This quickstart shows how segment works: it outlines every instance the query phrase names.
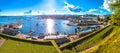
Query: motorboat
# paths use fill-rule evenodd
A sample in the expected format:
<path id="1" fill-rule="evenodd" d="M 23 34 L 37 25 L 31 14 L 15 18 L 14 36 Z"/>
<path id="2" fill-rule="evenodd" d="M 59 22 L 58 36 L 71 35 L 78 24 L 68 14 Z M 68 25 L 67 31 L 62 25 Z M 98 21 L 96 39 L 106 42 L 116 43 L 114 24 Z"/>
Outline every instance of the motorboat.
<path id="1" fill-rule="evenodd" d="M 23 25 L 22 24 L 18 24 L 17 27 L 17 28 L 21 29 L 19 28 L 22 28 Z"/>
<path id="2" fill-rule="evenodd" d="M 72 26 L 77 26 L 79 24 L 77 23 L 70 22 L 68 23 L 67 24 L 67 25 Z"/>

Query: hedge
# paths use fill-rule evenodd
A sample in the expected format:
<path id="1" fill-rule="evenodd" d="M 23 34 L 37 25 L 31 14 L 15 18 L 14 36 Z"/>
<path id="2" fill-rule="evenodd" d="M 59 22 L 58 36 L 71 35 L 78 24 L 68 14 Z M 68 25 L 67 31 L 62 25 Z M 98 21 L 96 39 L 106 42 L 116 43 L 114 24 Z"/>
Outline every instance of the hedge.
<path id="1" fill-rule="evenodd" d="M 103 28 L 101 28 L 101 29 L 89 34 L 75 40 L 68 43 L 66 43 L 60 46 L 59 48 L 62 50 L 66 48 L 70 48 L 68 47 L 77 45 L 77 43 L 80 43 L 84 40 L 93 36 L 95 35 L 93 34 L 96 34 L 110 26 L 110 25 Z"/>

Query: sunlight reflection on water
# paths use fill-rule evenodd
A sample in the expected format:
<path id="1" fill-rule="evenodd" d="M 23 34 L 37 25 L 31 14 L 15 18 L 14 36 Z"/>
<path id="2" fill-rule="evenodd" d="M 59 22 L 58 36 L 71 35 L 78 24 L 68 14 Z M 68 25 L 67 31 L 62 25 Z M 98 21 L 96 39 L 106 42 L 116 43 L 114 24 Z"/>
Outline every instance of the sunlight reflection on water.
<path id="1" fill-rule="evenodd" d="M 54 24 L 55 26 L 54 20 L 50 19 L 47 19 L 46 22 L 46 30 L 47 34 L 50 34 L 55 33 Z"/>
<path id="2" fill-rule="evenodd" d="M 20 29 L 21 33 L 25 34 L 29 34 L 27 33 L 31 30 L 32 30 L 36 31 L 31 35 L 36 36 L 40 34 L 45 34 L 43 35 L 51 34 L 55 34 L 57 31 L 60 35 L 60 33 L 64 33 L 69 34 L 74 33 L 76 27 L 77 29 L 77 26 L 69 26 L 65 24 L 69 23 L 69 20 L 59 19 L 54 19 L 50 18 L 44 19 L 39 19 L 36 17 L 23 17 L 17 18 L 19 17 L 11 17 L 13 16 L 9 17 L 3 18 L 5 17 L 0 17 L 0 24 L 1 26 L 5 24 L 15 23 L 19 20 L 17 19 L 20 19 L 23 25 L 24 26 Z"/>

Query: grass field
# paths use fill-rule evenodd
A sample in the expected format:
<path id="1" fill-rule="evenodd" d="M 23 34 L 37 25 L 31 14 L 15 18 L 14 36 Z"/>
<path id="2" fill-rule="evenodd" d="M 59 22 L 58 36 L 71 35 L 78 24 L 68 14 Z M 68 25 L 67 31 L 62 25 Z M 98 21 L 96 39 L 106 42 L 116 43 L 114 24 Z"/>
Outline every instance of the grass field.
<path id="1" fill-rule="evenodd" d="M 120 28 L 118 26 L 115 26 L 115 28 L 114 31 L 111 34 L 113 34 L 110 38 L 109 37 L 106 37 L 106 39 L 102 41 L 103 43 L 100 43 L 100 45 L 98 45 L 98 47 L 94 47 L 93 49 L 89 50 L 89 52 L 86 52 L 86 53 L 120 53 Z M 105 40 L 107 40 L 106 42 Z M 104 43 L 103 41 L 105 41 Z M 93 49 L 95 49 L 93 50 Z M 114 34 L 113 33 L 114 33 Z"/>
<path id="2" fill-rule="evenodd" d="M 48 45 L 42 45 L 34 43 L 25 42 L 13 40 L 11 39 L 9 39 L 4 42 L 4 43 L 0 48 L 0 53 L 57 53 L 56 49 L 51 45 L 52 46 Z"/>
<path id="3" fill-rule="evenodd" d="M 86 40 L 81 44 L 76 45 L 78 46 L 72 47 L 72 49 L 65 49 L 64 48 L 63 53 L 74 53 L 76 50 L 81 51 L 85 50 L 93 46 L 103 39 L 104 39 L 105 36 L 107 36 L 106 32 L 107 34 L 109 30 L 113 28 L 113 26 L 110 26 L 100 32 L 96 34 L 92 37 Z M 75 50 L 75 48 L 76 48 L 76 49 Z"/>
<path id="4" fill-rule="evenodd" d="M 120 42 L 120 28 L 116 26 L 110 26 L 101 31 L 95 34 L 89 38 L 83 41 L 85 42 L 82 42 L 84 43 L 78 44 L 74 47 L 70 47 L 69 49 L 63 49 L 62 52 L 65 53 L 75 53 L 76 51 L 77 50 L 82 51 L 86 51 L 84 50 L 91 48 L 92 46 L 94 50 L 90 50 L 87 52 L 85 53 L 119 53 L 120 51 L 120 44 L 119 46 Z M 12 39 L 7 39 L 4 43 L 0 48 L 0 53 L 57 53 L 56 47 L 55 49 L 53 45 L 44 45 L 35 43 L 29 42 L 20 41 Z M 95 46 L 98 45 L 100 46 L 94 48 L 94 46 Z M 114 35 L 111 36 L 111 33 L 112 35 L 114 31 Z M 105 40 L 108 39 L 105 43 L 104 39 Z M 103 43 L 105 44 L 102 44 Z"/>

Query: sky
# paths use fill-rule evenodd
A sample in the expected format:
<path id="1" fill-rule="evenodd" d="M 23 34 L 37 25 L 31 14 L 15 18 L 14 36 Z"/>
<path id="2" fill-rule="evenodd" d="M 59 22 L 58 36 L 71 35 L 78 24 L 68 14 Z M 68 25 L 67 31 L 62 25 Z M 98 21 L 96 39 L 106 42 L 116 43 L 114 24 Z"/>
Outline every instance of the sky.
<path id="1" fill-rule="evenodd" d="M 0 0 L 0 15 L 41 15 L 54 14 L 52 15 L 57 14 L 67 14 L 76 15 L 91 14 L 97 14 L 102 15 L 107 14 L 111 14 L 111 12 L 110 12 L 108 4 L 110 2 L 107 0 Z"/>

